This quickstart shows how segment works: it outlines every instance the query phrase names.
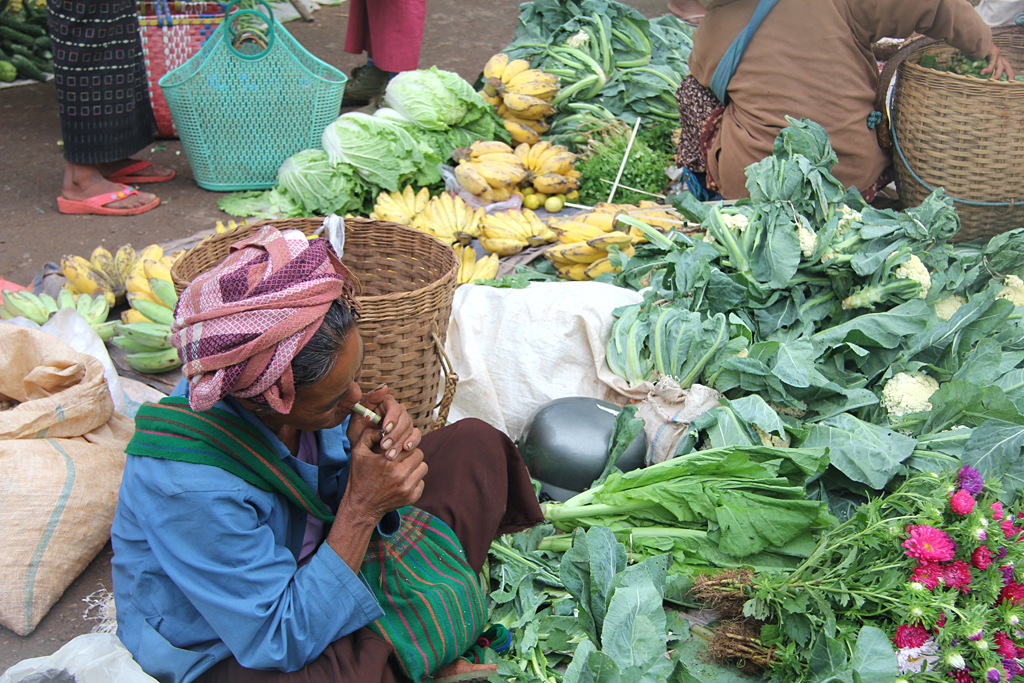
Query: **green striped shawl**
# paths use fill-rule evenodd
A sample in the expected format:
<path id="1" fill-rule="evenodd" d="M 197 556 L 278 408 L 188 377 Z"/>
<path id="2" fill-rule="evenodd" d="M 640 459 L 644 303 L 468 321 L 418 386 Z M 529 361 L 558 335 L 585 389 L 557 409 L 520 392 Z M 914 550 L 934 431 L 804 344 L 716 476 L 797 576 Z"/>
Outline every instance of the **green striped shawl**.
<path id="1" fill-rule="evenodd" d="M 398 531 L 388 538 L 373 534 L 360 570 L 385 615 L 367 626 L 392 645 L 403 672 L 415 683 L 430 681 L 433 673 L 472 649 L 486 627 L 487 610 L 482 592 L 457 536 L 440 520 L 419 509 L 407 507 L 400 510 L 402 520 Z M 240 417 L 216 408 L 200 412 L 193 411 L 184 397 L 166 397 L 158 403 L 145 403 L 136 414 L 136 433 L 125 451 L 130 454 L 219 467 L 266 491 L 278 491 L 300 510 L 330 523 L 335 517 L 303 480 L 280 460 L 265 438 Z"/>

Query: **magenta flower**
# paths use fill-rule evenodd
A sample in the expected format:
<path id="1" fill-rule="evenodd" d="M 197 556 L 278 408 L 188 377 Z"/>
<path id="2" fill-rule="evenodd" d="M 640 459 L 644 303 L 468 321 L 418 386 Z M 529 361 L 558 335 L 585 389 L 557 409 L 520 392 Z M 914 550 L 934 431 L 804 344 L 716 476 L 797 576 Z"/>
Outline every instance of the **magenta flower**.
<path id="1" fill-rule="evenodd" d="M 1015 658 L 1016 656 L 1017 649 L 1011 638 L 1005 633 L 1001 631 L 997 631 L 994 636 L 994 639 L 997 646 L 996 651 L 1005 658 Z"/>
<path id="2" fill-rule="evenodd" d="M 961 560 L 957 560 L 943 567 L 943 578 L 947 586 L 960 589 L 964 593 L 969 590 L 968 586 L 972 581 L 970 566 L 965 562 Z"/>
<path id="3" fill-rule="evenodd" d="M 1013 678 L 1024 674 L 1024 669 L 1021 668 L 1014 659 L 1004 659 L 1002 662 L 1003 667 L 1007 674 L 1007 678 Z"/>
<path id="4" fill-rule="evenodd" d="M 993 513 L 993 519 L 997 521 L 1002 520 L 1004 512 L 1001 503 L 997 502 L 991 505 L 990 508 Z"/>
<path id="5" fill-rule="evenodd" d="M 929 590 L 933 590 L 941 584 L 944 578 L 943 571 L 943 567 L 937 563 L 931 562 L 922 562 L 915 567 L 911 579 L 922 584 Z"/>
<path id="6" fill-rule="evenodd" d="M 953 670 L 953 678 L 956 683 L 975 683 L 967 667 Z"/>
<path id="7" fill-rule="evenodd" d="M 1021 530 L 1013 525 L 1013 519 L 1003 519 L 1001 525 L 1005 539 L 1010 539 L 1017 535 Z"/>
<path id="8" fill-rule="evenodd" d="M 893 641 L 899 649 L 910 648 L 917 648 L 922 647 L 931 635 L 921 625 L 913 625 L 903 624 L 898 627 L 895 635 Z"/>
<path id="9" fill-rule="evenodd" d="M 953 559 L 955 554 L 955 545 L 946 533 L 936 528 L 928 526 L 912 526 L 907 527 L 910 537 L 900 545 L 906 549 L 905 554 L 921 561 L 948 561 Z"/>
<path id="10" fill-rule="evenodd" d="M 970 514 L 974 509 L 976 501 L 969 492 L 961 488 L 951 497 L 950 504 L 951 509 L 957 514 L 962 516 Z"/>
<path id="11" fill-rule="evenodd" d="M 971 558 L 972 565 L 979 570 L 983 571 L 987 569 L 991 566 L 992 560 L 994 554 L 987 546 L 980 546 L 972 553 Z"/>
<path id="12" fill-rule="evenodd" d="M 1002 674 L 999 669 L 993 667 L 989 669 L 986 673 L 986 680 L 989 683 L 999 683 L 1002 679 Z"/>
<path id="13" fill-rule="evenodd" d="M 984 482 L 980 473 L 975 469 L 965 465 L 958 473 L 958 482 L 960 487 L 972 495 L 976 495 L 982 492 L 984 487 Z"/>

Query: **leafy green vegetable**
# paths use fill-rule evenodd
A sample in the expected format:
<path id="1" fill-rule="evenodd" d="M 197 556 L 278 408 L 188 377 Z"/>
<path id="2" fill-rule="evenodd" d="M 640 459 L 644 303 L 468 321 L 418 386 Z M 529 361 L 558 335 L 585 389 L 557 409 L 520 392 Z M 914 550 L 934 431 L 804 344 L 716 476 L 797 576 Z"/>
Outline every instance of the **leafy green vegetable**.
<path id="1" fill-rule="evenodd" d="M 218 199 L 218 208 L 230 215 L 241 217 L 248 217 L 270 220 L 305 216 L 306 212 L 300 201 L 285 190 L 280 190 L 275 188 L 267 191 L 245 191 L 228 194 Z"/>
<path id="2" fill-rule="evenodd" d="M 397 191 L 406 183 L 423 186 L 438 182 L 440 175 L 436 167 L 441 160 L 426 143 L 417 141 L 403 126 L 387 118 L 371 116 L 360 112 L 351 112 L 341 116 L 324 130 L 322 143 L 333 164 L 348 164 L 358 172 L 366 182 L 390 191 Z"/>
<path id="3" fill-rule="evenodd" d="M 291 157 L 284 162 L 278 172 L 278 187 L 287 190 L 289 196 L 294 197 L 301 202 L 306 215 L 328 215 L 332 213 L 342 215 L 349 212 L 358 212 L 363 208 L 365 195 L 369 194 L 367 185 L 349 165 L 331 165 L 327 153 L 321 150 L 306 150 Z"/>
<path id="4" fill-rule="evenodd" d="M 633 130 L 625 127 L 614 127 L 603 135 L 593 137 L 575 167 L 581 173 L 580 202 L 590 205 L 607 201 L 612 187 L 610 183 L 616 179 Z M 629 158 L 620 180 L 621 184 L 648 193 L 660 194 L 670 182 L 665 172 L 666 164 L 664 157 L 656 152 L 638 135 L 630 151 Z M 640 200 L 651 200 L 651 195 L 620 188 L 615 193 L 616 202 L 637 204 Z"/>
<path id="5" fill-rule="evenodd" d="M 465 126 L 473 121 L 485 117 L 490 108 L 468 82 L 455 73 L 439 69 L 435 66 L 428 69 L 401 72 L 389 81 L 384 98 L 385 104 L 424 129 L 444 132 L 455 126 Z"/>
<path id="6" fill-rule="evenodd" d="M 706 565 L 729 566 L 764 563 L 768 566 L 782 566 L 805 554 L 812 530 L 826 523 L 821 503 L 805 500 L 805 481 L 823 471 L 828 461 L 823 449 L 794 449 L 735 446 L 692 453 L 624 474 L 614 471 L 604 483 L 559 504 L 547 504 L 545 518 L 562 529 L 600 525 L 609 527 L 622 540 L 628 540 L 633 554 L 648 557 L 665 552 L 671 552 L 679 567 Z"/>

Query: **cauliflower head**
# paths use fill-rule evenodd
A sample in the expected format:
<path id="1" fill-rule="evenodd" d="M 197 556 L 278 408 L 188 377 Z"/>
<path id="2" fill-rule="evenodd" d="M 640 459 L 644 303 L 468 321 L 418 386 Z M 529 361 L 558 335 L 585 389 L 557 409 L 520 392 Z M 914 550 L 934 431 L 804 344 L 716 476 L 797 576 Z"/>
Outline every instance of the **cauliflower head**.
<path id="1" fill-rule="evenodd" d="M 939 389 L 939 383 L 933 378 L 921 372 L 912 375 L 902 372 L 893 376 L 885 385 L 883 389 L 880 403 L 890 416 L 897 417 L 913 413 L 931 410 L 933 406 L 929 401 L 930 397 Z"/>
<path id="2" fill-rule="evenodd" d="M 966 299 L 958 295 L 953 295 L 945 299 L 938 301 L 935 305 L 935 312 L 938 317 L 946 321 L 950 320 L 957 310 L 966 303 Z"/>
<path id="3" fill-rule="evenodd" d="M 817 237 L 815 233 L 803 225 L 799 225 L 798 234 L 801 251 L 805 258 L 811 258 L 814 254 L 817 248 Z"/>
<path id="4" fill-rule="evenodd" d="M 841 204 L 838 208 L 841 214 L 837 228 L 836 236 L 841 236 L 847 232 L 853 225 L 862 222 L 862 214 L 854 210 L 847 205 Z"/>
<path id="5" fill-rule="evenodd" d="M 931 278 L 926 266 L 916 255 L 911 254 L 910 259 L 898 266 L 894 273 L 895 277 L 899 278 L 910 279 L 916 281 L 922 286 L 918 296 L 925 299 L 931 287 Z"/>
<path id="6" fill-rule="evenodd" d="M 733 214 L 723 213 L 721 217 L 725 226 L 731 229 L 741 233 L 746 229 L 749 224 L 749 219 L 744 214 Z"/>
<path id="7" fill-rule="evenodd" d="M 567 39 L 565 43 L 569 47 L 577 49 L 586 47 L 590 40 L 590 36 L 586 31 L 582 29 Z"/>
<path id="8" fill-rule="evenodd" d="M 996 297 L 1008 300 L 1016 306 L 1024 306 L 1024 281 L 1019 277 L 1015 275 L 1008 275 L 1004 281 L 1004 287 Z"/>

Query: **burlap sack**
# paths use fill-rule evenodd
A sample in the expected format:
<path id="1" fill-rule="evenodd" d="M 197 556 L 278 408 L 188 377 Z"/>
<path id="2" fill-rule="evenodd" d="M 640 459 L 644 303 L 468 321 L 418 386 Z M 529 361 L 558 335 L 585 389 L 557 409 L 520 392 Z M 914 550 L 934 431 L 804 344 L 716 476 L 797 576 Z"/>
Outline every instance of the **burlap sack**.
<path id="1" fill-rule="evenodd" d="M 124 449 L 133 434 L 133 421 L 114 411 L 101 363 L 43 332 L 0 323 L 0 400 L 6 408 L 14 400 L 18 405 L 0 411 L 0 549 L 0 623 L 20 635 L 28 635 L 107 542 L 125 460 Z"/>

